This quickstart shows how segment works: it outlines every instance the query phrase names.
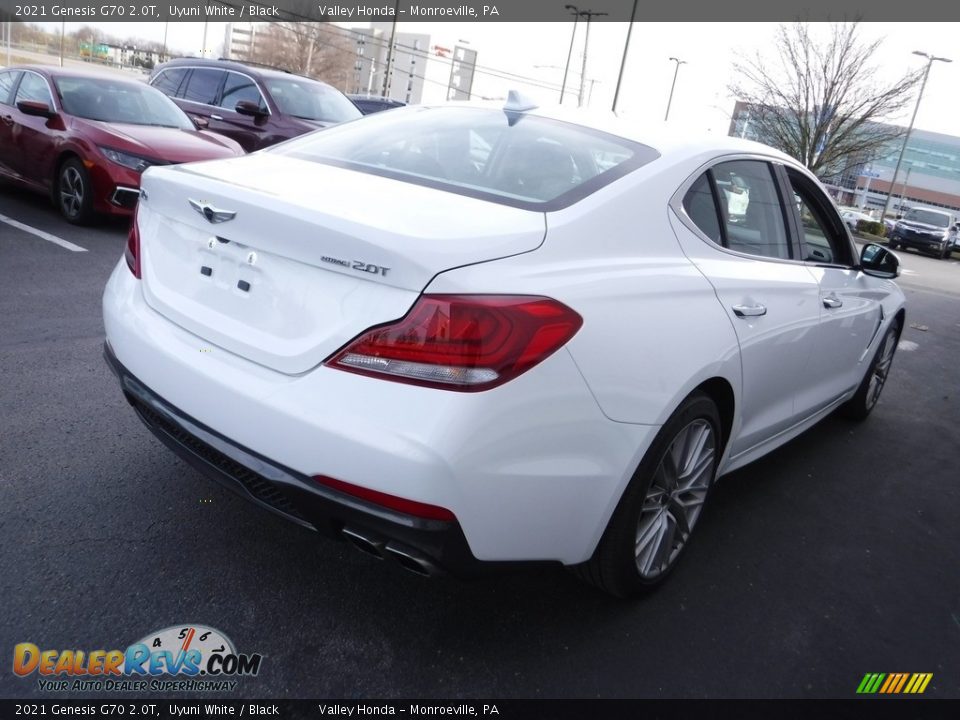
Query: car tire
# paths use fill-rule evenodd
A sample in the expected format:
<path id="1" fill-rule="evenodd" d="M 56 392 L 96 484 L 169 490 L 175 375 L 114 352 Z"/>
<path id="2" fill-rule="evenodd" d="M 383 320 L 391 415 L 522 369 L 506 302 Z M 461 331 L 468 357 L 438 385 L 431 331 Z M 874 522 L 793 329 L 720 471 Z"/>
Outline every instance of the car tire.
<path id="1" fill-rule="evenodd" d="M 859 421 L 867 418 L 875 406 L 886 382 L 892 361 L 896 351 L 902 329 L 902 321 L 896 318 L 888 329 L 872 360 L 868 370 L 852 398 L 839 408 L 841 414 L 850 419 Z"/>
<path id="2" fill-rule="evenodd" d="M 722 449 L 721 423 L 717 406 L 707 395 L 697 392 L 688 397 L 663 425 L 630 481 L 591 559 L 570 569 L 576 576 L 614 596 L 624 598 L 654 589 L 670 574 L 686 546 L 700 517 L 715 478 Z"/>
<path id="3" fill-rule="evenodd" d="M 895 250 L 897 249 L 898 245 L 896 241 L 892 239 L 888 239 L 887 245 L 888 249 Z"/>
<path id="4" fill-rule="evenodd" d="M 948 244 L 944 244 L 939 255 L 939 259 L 946 260 L 951 257 L 952 247 Z"/>
<path id="5" fill-rule="evenodd" d="M 80 225 L 86 225 L 91 223 L 93 219 L 93 189 L 89 174 L 79 159 L 71 157 L 60 166 L 54 191 L 55 202 L 60 213 L 69 223 Z"/>

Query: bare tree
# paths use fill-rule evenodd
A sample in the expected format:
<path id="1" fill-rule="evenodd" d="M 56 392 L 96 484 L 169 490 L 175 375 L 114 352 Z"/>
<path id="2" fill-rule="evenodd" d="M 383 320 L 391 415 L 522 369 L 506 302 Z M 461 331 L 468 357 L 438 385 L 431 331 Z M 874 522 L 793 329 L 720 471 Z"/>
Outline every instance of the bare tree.
<path id="1" fill-rule="evenodd" d="M 750 132 L 761 141 L 778 148 L 802 162 L 814 173 L 821 175 L 835 173 L 853 157 L 862 164 L 878 157 L 890 142 L 903 135 L 904 129 L 881 123 L 899 114 L 912 100 L 912 91 L 922 76 L 922 71 L 909 72 L 893 82 L 882 83 L 872 59 L 883 40 L 865 42 L 859 36 L 858 22 L 832 23 L 822 37 L 813 37 L 810 24 L 799 22 L 779 27 L 777 37 L 778 58 L 760 54 L 734 62 L 734 70 L 741 77 L 729 86 L 730 91 L 748 105 Z"/>
<path id="2" fill-rule="evenodd" d="M 349 32 L 330 23 L 318 22 L 299 22 L 288 21 L 274 23 L 257 34 L 253 50 L 247 59 L 323 80 L 332 84 L 345 87 L 349 80 L 356 57 L 356 50 Z"/>

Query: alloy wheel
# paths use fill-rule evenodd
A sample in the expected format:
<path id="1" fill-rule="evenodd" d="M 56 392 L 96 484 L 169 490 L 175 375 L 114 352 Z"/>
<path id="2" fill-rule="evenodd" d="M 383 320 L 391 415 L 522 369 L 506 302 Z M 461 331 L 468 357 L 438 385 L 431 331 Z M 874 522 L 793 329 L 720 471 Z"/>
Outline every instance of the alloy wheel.
<path id="1" fill-rule="evenodd" d="M 866 404 L 868 409 L 872 408 L 878 400 L 888 375 L 897 345 L 897 327 L 891 327 L 884 339 L 884 344 L 879 354 L 872 370 L 866 395 Z"/>
<path id="2" fill-rule="evenodd" d="M 72 166 L 68 166 L 61 172 L 60 183 L 60 200 L 63 211 L 67 217 L 72 218 L 79 216 L 82 211 L 85 191 L 83 179 L 78 169 Z"/>
<path id="3" fill-rule="evenodd" d="M 635 540 L 635 560 L 638 573 L 643 579 L 652 580 L 668 569 L 685 545 L 699 517 L 714 474 L 716 446 L 714 429 L 710 422 L 701 418 L 691 422 L 676 435 L 661 460 L 643 502 L 637 524 Z"/>

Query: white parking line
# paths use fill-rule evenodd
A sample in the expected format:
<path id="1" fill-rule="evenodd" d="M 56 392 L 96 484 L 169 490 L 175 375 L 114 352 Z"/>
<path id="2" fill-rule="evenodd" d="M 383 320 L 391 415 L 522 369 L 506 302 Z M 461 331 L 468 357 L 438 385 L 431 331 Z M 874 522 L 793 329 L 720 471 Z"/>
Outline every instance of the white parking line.
<path id="1" fill-rule="evenodd" d="M 36 236 L 53 243 L 73 252 L 87 252 L 86 248 L 82 247 L 46 232 L 32 227 L 4 215 L 0 214 L 0 221 L 18 229 Z"/>

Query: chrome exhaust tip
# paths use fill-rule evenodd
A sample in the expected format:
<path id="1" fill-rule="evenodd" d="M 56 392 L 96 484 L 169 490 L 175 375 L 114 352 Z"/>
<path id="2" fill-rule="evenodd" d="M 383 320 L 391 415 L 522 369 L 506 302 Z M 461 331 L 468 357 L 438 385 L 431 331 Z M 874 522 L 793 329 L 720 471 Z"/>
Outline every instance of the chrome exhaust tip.
<path id="1" fill-rule="evenodd" d="M 385 548 L 386 554 L 399 563 L 405 569 L 413 573 L 423 577 L 431 577 L 441 574 L 441 570 L 428 558 L 413 550 L 398 546 L 390 541 Z"/>
<path id="2" fill-rule="evenodd" d="M 381 560 L 384 559 L 384 542 L 380 540 L 367 536 L 358 531 L 346 527 L 341 530 L 343 536 L 355 547 L 362 552 Z"/>

